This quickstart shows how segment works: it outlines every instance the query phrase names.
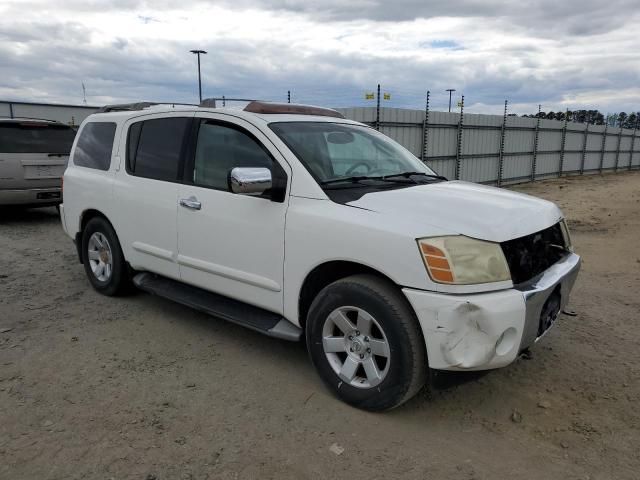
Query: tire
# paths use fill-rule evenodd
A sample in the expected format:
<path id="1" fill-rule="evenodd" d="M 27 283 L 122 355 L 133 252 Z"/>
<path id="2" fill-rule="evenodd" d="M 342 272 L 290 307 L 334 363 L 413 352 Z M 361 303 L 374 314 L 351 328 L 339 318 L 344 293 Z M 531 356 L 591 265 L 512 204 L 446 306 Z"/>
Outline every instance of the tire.
<path id="1" fill-rule="evenodd" d="M 125 260 L 117 237 L 114 230 L 107 220 L 102 217 L 93 217 L 87 224 L 83 230 L 81 252 L 84 268 L 88 278 L 94 289 L 105 296 L 114 296 L 130 292 L 131 278 L 129 267 Z"/>
<path id="2" fill-rule="evenodd" d="M 345 402 L 356 407 L 373 411 L 380 411 L 394 408 L 411 399 L 425 384 L 428 368 L 425 344 L 414 312 L 398 288 L 390 282 L 372 275 L 355 275 L 337 281 L 324 288 L 313 301 L 308 314 L 306 328 L 306 341 L 311 360 L 323 381 Z"/>

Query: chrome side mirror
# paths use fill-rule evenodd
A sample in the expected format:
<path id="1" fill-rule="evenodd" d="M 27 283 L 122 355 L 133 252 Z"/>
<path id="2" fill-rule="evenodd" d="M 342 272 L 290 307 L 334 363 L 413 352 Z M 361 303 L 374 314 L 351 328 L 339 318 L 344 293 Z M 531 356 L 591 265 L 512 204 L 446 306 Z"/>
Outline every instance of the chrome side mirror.
<path id="1" fill-rule="evenodd" d="M 259 195 L 272 188 L 272 178 L 271 171 L 266 168 L 244 167 L 234 167 L 229 174 L 229 185 L 230 189 L 233 193 L 249 195 Z"/>

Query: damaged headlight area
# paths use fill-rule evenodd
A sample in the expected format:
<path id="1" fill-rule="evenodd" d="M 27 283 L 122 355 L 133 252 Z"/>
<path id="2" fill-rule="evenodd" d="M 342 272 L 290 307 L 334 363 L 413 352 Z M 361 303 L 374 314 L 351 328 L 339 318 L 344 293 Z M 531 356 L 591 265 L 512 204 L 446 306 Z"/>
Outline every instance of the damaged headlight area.
<path id="1" fill-rule="evenodd" d="M 565 219 L 564 219 L 559 223 L 563 238 L 564 242 L 564 245 L 567 251 L 572 252 L 574 251 L 573 248 L 568 226 Z"/>
<path id="2" fill-rule="evenodd" d="M 498 243 L 484 241 L 459 235 L 418 239 L 418 245 L 428 273 L 431 279 L 436 283 L 465 285 L 509 281 L 511 277 L 508 265 L 501 247 Z"/>

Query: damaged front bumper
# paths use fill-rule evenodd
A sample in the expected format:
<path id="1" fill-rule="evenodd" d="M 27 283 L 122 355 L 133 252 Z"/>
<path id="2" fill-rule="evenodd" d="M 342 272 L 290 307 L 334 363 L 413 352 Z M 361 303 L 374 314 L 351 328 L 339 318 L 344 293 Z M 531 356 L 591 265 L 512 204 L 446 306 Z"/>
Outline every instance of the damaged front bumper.
<path id="1" fill-rule="evenodd" d="M 520 352 L 533 344 L 546 333 L 560 310 L 568 303 L 569 295 L 578 273 L 581 261 L 578 255 L 571 253 L 532 280 L 511 289 L 487 293 L 460 295 L 443 294 L 406 288 L 402 289 L 416 313 L 424 334 L 430 368 L 444 370 L 482 370 L 502 367 L 514 361 Z"/>

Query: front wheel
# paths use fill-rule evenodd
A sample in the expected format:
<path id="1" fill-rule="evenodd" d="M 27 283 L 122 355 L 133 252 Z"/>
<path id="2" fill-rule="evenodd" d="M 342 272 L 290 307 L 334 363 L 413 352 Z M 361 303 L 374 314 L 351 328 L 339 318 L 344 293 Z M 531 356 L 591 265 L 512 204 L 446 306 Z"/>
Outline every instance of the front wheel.
<path id="1" fill-rule="evenodd" d="M 425 344 L 415 315 L 405 298 L 395 285 L 372 275 L 356 275 L 336 281 L 324 288 L 312 303 L 307 320 L 306 339 L 311 360 L 326 384 L 344 401 L 354 406 L 369 410 L 384 410 L 397 407 L 415 395 L 425 383 L 427 367 Z"/>

